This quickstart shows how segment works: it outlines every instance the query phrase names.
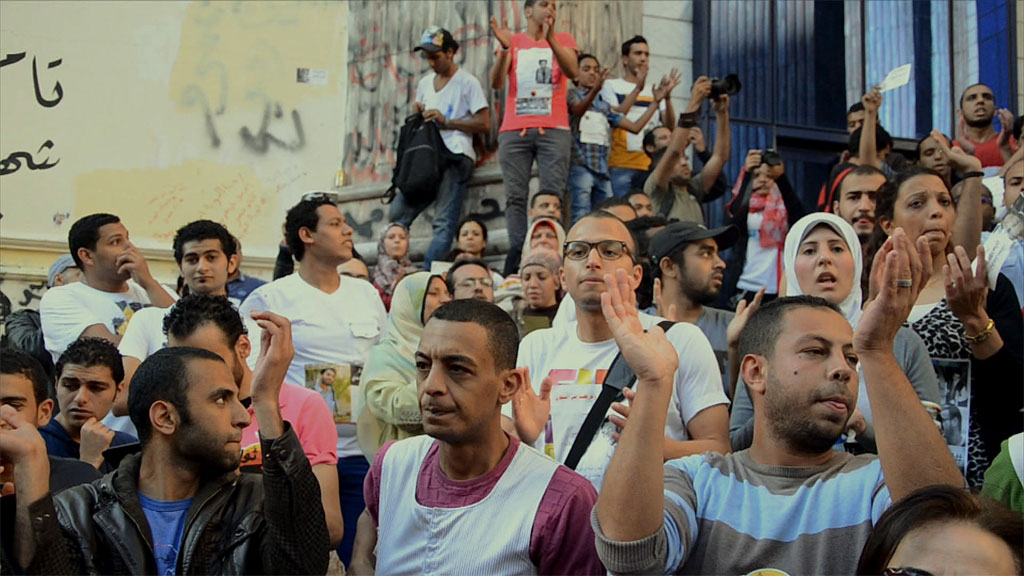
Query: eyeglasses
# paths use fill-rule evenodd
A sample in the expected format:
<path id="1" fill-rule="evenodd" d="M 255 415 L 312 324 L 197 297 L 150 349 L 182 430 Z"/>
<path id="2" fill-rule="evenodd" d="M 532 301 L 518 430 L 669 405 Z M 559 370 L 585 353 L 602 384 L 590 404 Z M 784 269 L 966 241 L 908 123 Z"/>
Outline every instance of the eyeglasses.
<path id="1" fill-rule="evenodd" d="M 564 257 L 570 260 L 580 261 L 586 259 L 592 250 L 596 248 L 599 256 L 604 260 L 616 260 L 625 254 L 633 258 L 629 251 L 628 246 L 625 242 L 610 240 L 606 240 L 594 243 L 583 241 L 573 241 L 564 243 Z"/>
<path id="2" fill-rule="evenodd" d="M 456 284 L 456 287 L 467 289 L 475 288 L 476 285 L 479 284 L 485 287 L 492 287 L 494 282 L 492 278 L 467 278 L 460 281 Z"/>
<path id="3" fill-rule="evenodd" d="M 882 573 L 885 576 L 935 576 L 930 572 L 926 570 L 911 567 L 898 567 L 894 568 L 885 568 Z"/>

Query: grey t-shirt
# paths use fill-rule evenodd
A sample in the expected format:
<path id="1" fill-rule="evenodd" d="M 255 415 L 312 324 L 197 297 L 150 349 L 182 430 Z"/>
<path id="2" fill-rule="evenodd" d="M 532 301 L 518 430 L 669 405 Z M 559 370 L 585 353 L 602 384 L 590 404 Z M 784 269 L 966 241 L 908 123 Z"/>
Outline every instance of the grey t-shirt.
<path id="1" fill-rule="evenodd" d="M 893 351 L 898 363 L 921 400 L 940 403 L 940 396 L 937 379 L 925 344 L 917 333 L 906 327 L 901 327 L 894 338 Z M 754 427 L 754 411 L 747 387 L 740 377 L 730 415 L 730 434 L 733 451 L 742 450 L 751 447 Z M 866 431 L 856 437 L 858 441 L 867 451 L 877 452 L 872 422 L 868 419 Z M 867 397 L 858 398 L 858 404 L 867 402 Z M 861 383 L 861 393 L 863 396 L 863 383 Z"/>
<path id="2" fill-rule="evenodd" d="M 731 311 L 718 309 L 705 306 L 701 315 L 695 323 L 701 330 L 709 341 L 715 354 L 722 377 L 722 381 L 725 392 L 729 395 L 730 376 L 728 366 L 728 356 L 727 327 L 736 314 Z"/>
<path id="3" fill-rule="evenodd" d="M 671 202 L 671 206 L 666 216 L 670 220 L 690 221 L 704 224 L 704 218 L 700 203 L 707 194 L 703 177 L 699 172 L 692 175 L 686 187 L 682 188 L 670 183 L 666 187 L 658 186 L 652 175 L 648 176 L 644 186 L 644 192 L 652 199 L 652 207 L 655 214 L 663 214 L 663 205 L 667 202 Z"/>

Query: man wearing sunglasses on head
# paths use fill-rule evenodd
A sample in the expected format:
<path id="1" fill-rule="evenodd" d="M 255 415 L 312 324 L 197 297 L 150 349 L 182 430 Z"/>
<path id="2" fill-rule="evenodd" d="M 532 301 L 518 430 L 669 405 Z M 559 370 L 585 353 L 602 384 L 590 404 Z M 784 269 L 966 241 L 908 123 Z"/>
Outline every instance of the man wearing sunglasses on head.
<path id="1" fill-rule="evenodd" d="M 573 298 L 577 320 L 528 334 L 520 346 L 517 366 L 527 370 L 526 379 L 531 385 L 521 387 L 506 413 L 508 430 L 581 474 L 599 488 L 623 427 L 627 426 L 632 389 L 624 389 L 621 396 L 606 388 L 631 384 L 631 374 L 619 356 L 619 350 L 600 306 L 606 289 L 605 276 L 624 270 L 635 291 L 643 272 L 634 255 L 636 249 L 633 238 L 621 220 L 606 212 L 594 212 L 580 220 L 570 231 L 563 249 L 562 285 Z M 729 452 L 727 399 L 721 385 L 721 377 L 712 348 L 700 330 L 692 324 L 680 323 L 662 326 L 679 355 L 679 367 L 674 376 L 673 398 L 668 410 L 662 456 L 667 459 L 709 451 Z M 644 330 L 649 330 L 665 319 L 639 314 Z M 600 399 L 601 395 L 617 397 L 610 409 Z"/>

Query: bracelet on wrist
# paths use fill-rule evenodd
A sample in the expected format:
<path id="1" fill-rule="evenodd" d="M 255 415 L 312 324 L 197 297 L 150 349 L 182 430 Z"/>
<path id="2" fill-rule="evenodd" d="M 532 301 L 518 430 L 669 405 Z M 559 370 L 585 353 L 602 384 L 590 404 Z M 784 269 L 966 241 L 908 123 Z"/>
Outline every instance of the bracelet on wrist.
<path id="1" fill-rule="evenodd" d="M 976 178 L 984 178 L 985 173 L 981 171 L 973 171 L 967 173 L 963 175 L 963 179 Z"/>
<path id="2" fill-rule="evenodd" d="M 994 320 L 990 318 L 984 329 L 976 335 L 968 335 L 965 329 L 964 333 L 964 339 L 970 344 L 979 344 L 988 339 L 994 330 Z"/>
<path id="3" fill-rule="evenodd" d="M 697 125 L 697 112 L 689 112 L 680 114 L 677 121 L 677 126 L 684 128 L 691 128 Z"/>

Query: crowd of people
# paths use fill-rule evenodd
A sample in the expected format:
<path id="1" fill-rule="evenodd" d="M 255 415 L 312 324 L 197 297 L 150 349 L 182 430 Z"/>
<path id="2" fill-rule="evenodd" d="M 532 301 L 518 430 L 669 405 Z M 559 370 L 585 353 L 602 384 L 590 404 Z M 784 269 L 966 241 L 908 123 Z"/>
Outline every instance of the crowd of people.
<path id="1" fill-rule="evenodd" d="M 456 65 L 457 40 L 445 28 L 428 27 L 416 48 L 432 68 L 416 88 L 416 111 L 438 126 L 449 157 L 434 202 L 395 197 L 371 267 L 354 251 L 353 230 L 332 196 L 309 193 L 287 211 L 274 281 L 266 283 L 241 273 L 241 244 L 222 224 L 204 219 L 182 224 L 171 245 L 180 273 L 178 287 L 158 283 L 117 215 L 97 212 L 75 220 L 68 233 L 68 253 L 54 262 L 39 310 L 11 314 L 0 358 L 0 572 L 7 573 L 572 574 L 635 573 L 1022 574 L 1024 539 L 1024 240 L 1024 155 L 1018 119 L 996 107 L 991 88 L 977 83 L 963 91 L 956 138 L 932 131 L 919 141 L 916 159 L 898 154 L 877 118 L 883 95 L 875 88 L 847 111 L 850 141 L 813 206 L 805 206 L 776 150 L 747 150 L 743 168 L 730 185 L 730 97 L 701 76 L 678 118 L 669 98 L 681 75 L 648 80 L 649 45 L 640 35 L 622 44 L 620 79 L 556 26 L 555 0 L 525 0 L 526 32 L 491 21 L 497 56 L 488 83 L 507 94 L 498 138 L 510 247 L 501 272 L 489 267 L 485 222 L 461 215 L 475 156 L 471 135 L 490 129 L 489 107 L 480 81 Z M 413 262 L 408 228 L 432 203 L 434 234 L 422 265 Z M 707 228 L 708 203 L 729 193 L 727 227 Z M 696 127 L 706 102 L 716 121 L 713 144 Z M 534 161 L 541 188 L 528 194 Z"/>

